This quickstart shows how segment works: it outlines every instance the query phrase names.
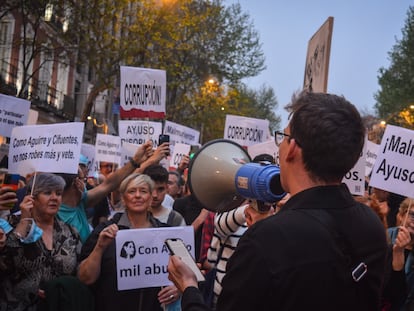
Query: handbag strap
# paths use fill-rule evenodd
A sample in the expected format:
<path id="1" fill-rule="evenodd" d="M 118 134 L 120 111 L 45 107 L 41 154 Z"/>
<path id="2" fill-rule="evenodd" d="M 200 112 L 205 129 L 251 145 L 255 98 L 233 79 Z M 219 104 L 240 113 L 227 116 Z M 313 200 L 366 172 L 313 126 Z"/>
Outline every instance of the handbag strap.
<path id="1" fill-rule="evenodd" d="M 351 273 L 352 278 L 354 282 L 359 282 L 365 275 L 367 271 L 367 265 L 357 257 L 353 251 L 351 244 L 344 234 L 339 232 L 336 225 L 332 215 L 321 209 L 312 209 L 298 209 L 297 211 L 301 212 L 319 223 L 330 233 L 343 256 L 346 264 Z"/>

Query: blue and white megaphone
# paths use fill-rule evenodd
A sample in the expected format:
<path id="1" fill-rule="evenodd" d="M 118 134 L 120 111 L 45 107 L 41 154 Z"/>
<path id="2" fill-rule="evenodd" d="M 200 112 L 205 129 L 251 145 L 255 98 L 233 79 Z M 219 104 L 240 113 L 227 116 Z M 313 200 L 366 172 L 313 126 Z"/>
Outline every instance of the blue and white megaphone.
<path id="1" fill-rule="evenodd" d="M 251 163 L 251 159 L 247 152 L 239 145 L 232 141 L 224 139 L 218 139 L 209 142 L 202 147 L 193 157 L 190 163 L 188 174 L 188 182 L 191 192 L 200 203 L 207 209 L 211 211 L 220 212 L 231 210 L 241 205 L 244 200 L 249 199 L 253 199 L 271 203 L 281 200 L 286 194 L 280 183 L 280 170 L 278 166 L 267 163 Z"/>

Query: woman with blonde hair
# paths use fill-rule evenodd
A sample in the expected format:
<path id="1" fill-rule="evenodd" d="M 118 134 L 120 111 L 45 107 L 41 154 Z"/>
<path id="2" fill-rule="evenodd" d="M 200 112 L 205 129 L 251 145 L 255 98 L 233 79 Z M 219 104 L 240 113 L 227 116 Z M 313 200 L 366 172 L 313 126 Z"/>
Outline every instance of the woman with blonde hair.
<path id="1" fill-rule="evenodd" d="M 93 285 L 95 296 L 96 310 L 104 311 L 123 310 L 162 310 L 161 305 L 173 302 L 179 298 L 178 291 L 173 285 L 163 289 L 159 287 L 135 289 L 126 291 L 118 291 L 117 286 L 116 255 L 116 249 L 115 240 L 118 230 L 164 227 L 168 226 L 154 218 L 150 212 L 154 183 L 149 176 L 142 174 L 130 174 L 121 184 L 119 190 L 121 194 L 121 199 L 125 209 L 125 213 L 118 213 L 110 220 L 97 226 L 83 246 L 81 254 L 82 261 L 79 267 L 78 276 L 82 282 L 88 285 Z"/>

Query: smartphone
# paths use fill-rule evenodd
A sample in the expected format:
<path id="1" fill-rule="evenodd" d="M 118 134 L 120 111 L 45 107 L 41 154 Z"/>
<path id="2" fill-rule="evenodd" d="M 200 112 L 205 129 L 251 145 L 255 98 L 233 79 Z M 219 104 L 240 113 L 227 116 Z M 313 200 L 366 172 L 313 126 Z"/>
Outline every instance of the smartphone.
<path id="1" fill-rule="evenodd" d="M 158 147 L 159 146 L 163 144 L 163 143 L 168 142 L 169 144 L 170 140 L 170 136 L 166 134 L 163 134 L 159 135 Z M 168 152 L 167 157 L 169 154 Z"/>
<path id="2" fill-rule="evenodd" d="M 17 191 L 18 189 L 18 185 L 20 177 L 20 175 L 18 174 L 8 174 L 8 173 L 4 175 L 4 179 L 2 185 L 0 186 L 10 188 L 14 191 Z M 6 204 L 3 205 L 9 208 L 13 208 L 15 204 L 16 203 L 8 203 Z"/>
<path id="3" fill-rule="evenodd" d="M 179 256 L 191 269 L 195 274 L 198 282 L 205 281 L 205 277 L 204 276 L 198 267 L 194 259 L 189 252 L 184 243 L 181 239 L 171 238 L 172 239 L 167 239 L 165 240 L 165 244 L 169 250 L 170 254 Z"/>

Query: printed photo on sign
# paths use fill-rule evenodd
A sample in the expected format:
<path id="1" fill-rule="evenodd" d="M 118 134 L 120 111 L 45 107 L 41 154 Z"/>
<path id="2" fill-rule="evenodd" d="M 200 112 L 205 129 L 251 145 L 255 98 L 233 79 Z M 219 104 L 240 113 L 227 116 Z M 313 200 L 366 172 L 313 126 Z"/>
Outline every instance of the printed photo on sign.
<path id="1" fill-rule="evenodd" d="M 414 197 L 414 131 L 400 127 L 389 125 L 387 125 L 379 149 L 373 170 L 372 171 L 370 182 L 370 186 L 405 196 L 410 197 Z"/>
<path id="2" fill-rule="evenodd" d="M 170 285 L 172 283 L 168 279 L 168 273 L 167 268 L 170 254 L 167 247 L 165 246 L 164 241 L 169 238 L 178 238 L 183 240 L 194 259 L 194 231 L 192 226 L 185 226 L 183 227 L 169 227 L 142 229 L 136 229 L 122 230 L 118 231 L 116 238 L 116 262 L 118 290 L 127 290 L 132 289 L 154 287 Z"/>

